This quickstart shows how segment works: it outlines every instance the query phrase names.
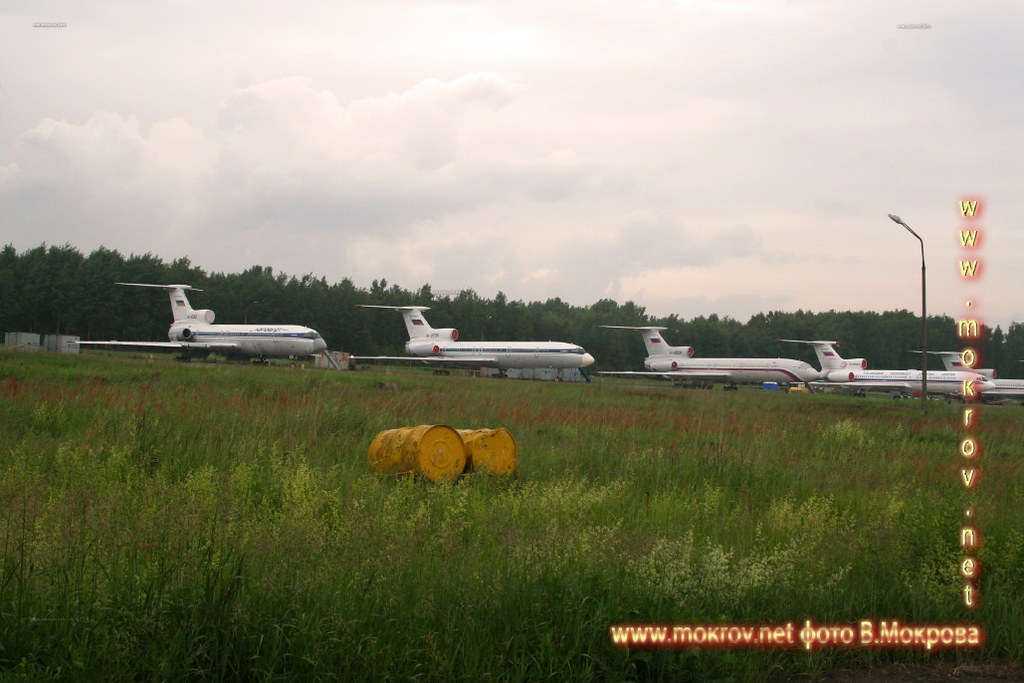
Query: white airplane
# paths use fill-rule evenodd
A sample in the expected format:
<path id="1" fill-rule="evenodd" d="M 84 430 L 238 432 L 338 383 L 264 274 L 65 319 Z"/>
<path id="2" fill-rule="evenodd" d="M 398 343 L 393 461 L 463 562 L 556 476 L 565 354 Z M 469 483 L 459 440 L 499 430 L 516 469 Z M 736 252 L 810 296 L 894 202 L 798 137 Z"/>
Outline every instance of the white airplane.
<path id="1" fill-rule="evenodd" d="M 835 341 L 781 339 L 777 341 L 810 344 L 814 349 L 822 367 L 822 378 L 814 384 L 838 386 L 854 389 L 919 392 L 922 388 L 922 370 L 868 370 L 866 359 L 843 359 L 834 349 Z M 962 395 L 969 398 L 993 390 L 993 383 L 981 373 L 960 370 L 939 372 L 931 371 L 927 373 L 928 392 L 950 395 Z"/>
<path id="2" fill-rule="evenodd" d="M 454 328 L 433 329 L 426 320 L 422 312 L 430 308 L 422 306 L 359 305 L 360 307 L 397 310 L 401 312 L 409 335 L 405 348 L 411 356 L 356 356 L 356 360 L 382 360 L 401 361 L 418 360 L 432 365 L 472 367 L 492 367 L 502 371 L 514 368 L 584 368 L 594 363 L 594 357 L 578 345 L 563 342 L 483 341 L 478 342 L 458 341 L 458 331 Z"/>
<path id="3" fill-rule="evenodd" d="M 768 381 L 788 384 L 813 381 L 820 377 L 821 373 L 806 362 L 787 358 L 710 358 L 696 359 L 692 358 L 694 352 L 691 346 L 669 346 L 660 333 L 665 327 L 639 326 L 600 325 L 604 328 L 614 329 L 639 330 L 642 334 L 648 355 L 644 362 L 647 371 L 601 371 L 597 374 L 625 376 L 653 376 L 718 381 L 733 383 L 759 383 Z"/>
<path id="4" fill-rule="evenodd" d="M 1024 397 L 1024 380 L 1016 379 L 997 379 L 995 370 L 990 368 L 970 368 L 971 371 L 984 375 L 994 386 L 985 392 L 985 398 L 1014 397 Z M 929 351 L 928 354 L 939 356 L 947 370 L 964 370 L 963 353 L 955 351 Z M 910 351 L 914 353 L 922 353 L 919 351 Z"/>
<path id="5" fill-rule="evenodd" d="M 203 356 L 213 353 L 224 355 L 230 359 L 249 358 L 265 363 L 268 357 L 296 357 L 314 355 L 326 349 L 326 343 L 317 331 L 307 327 L 295 325 L 263 325 L 213 324 L 216 315 L 209 309 L 193 310 L 185 294 L 186 291 L 203 291 L 187 285 L 179 284 L 166 285 L 118 282 L 118 285 L 159 288 L 168 291 L 173 319 L 168 332 L 169 342 L 79 341 L 80 345 L 126 349 L 181 350 L 180 360 L 189 360 L 194 356 Z"/>

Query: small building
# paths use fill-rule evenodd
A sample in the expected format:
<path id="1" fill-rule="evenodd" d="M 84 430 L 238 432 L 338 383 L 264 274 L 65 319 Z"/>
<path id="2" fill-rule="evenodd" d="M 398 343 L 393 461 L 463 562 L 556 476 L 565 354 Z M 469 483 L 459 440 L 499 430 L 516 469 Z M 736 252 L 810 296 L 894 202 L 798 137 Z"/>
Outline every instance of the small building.
<path id="1" fill-rule="evenodd" d="M 60 353 L 79 353 L 80 349 L 79 342 L 81 337 L 68 335 L 45 335 L 43 339 L 43 346 L 47 352 Z"/>
<path id="2" fill-rule="evenodd" d="M 5 347 L 24 352 L 37 352 L 40 348 L 40 334 L 21 332 L 9 332 L 5 334 Z"/>
<path id="3" fill-rule="evenodd" d="M 322 369 L 350 370 L 355 369 L 355 363 L 352 358 L 352 354 L 338 351 L 330 351 L 326 350 L 314 356 L 314 367 Z"/>
<path id="4" fill-rule="evenodd" d="M 584 378 L 579 368 L 511 368 L 504 371 L 509 379 L 520 379 L 544 381 L 557 381 L 578 382 Z M 490 377 L 499 376 L 500 370 L 493 368 L 484 368 L 480 371 L 481 376 Z"/>

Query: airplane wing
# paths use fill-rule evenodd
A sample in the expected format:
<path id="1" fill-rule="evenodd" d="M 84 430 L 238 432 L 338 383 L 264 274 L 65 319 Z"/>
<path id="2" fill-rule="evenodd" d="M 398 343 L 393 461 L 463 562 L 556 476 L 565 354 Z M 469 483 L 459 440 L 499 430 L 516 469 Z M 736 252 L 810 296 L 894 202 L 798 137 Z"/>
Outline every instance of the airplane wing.
<path id="1" fill-rule="evenodd" d="M 732 376 L 732 372 L 726 371 L 700 370 L 690 370 L 679 369 L 670 371 L 596 371 L 595 374 L 618 376 L 646 376 L 672 378 L 688 378 L 699 379 L 730 380 Z"/>
<path id="2" fill-rule="evenodd" d="M 855 382 L 843 382 L 815 381 L 807 383 L 817 387 L 838 387 L 870 390 L 919 391 L 919 386 L 908 383 L 888 381 L 878 381 L 860 380 Z"/>
<path id="3" fill-rule="evenodd" d="M 421 362 L 433 365 L 446 365 L 469 368 L 482 367 L 497 367 L 498 359 L 491 357 L 477 357 L 462 359 L 440 356 L 352 356 L 357 361 L 415 362 Z"/>
<path id="4" fill-rule="evenodd" d="M 996 387 L 991 389 L 987 389 L 982 392 L 984 397 L 1024 397 L 1024 388 L 1000 387 Z"/>
<path id="5" fill-rule="evenodd" d="M 134 350 L 168 352 L 192 350 L 216 353 L 227 353 L 237 351 L 238 345 L 231 343 L 216 343 L 212 344 L 204 343 L 170 342 L 112 341 L 78 341 L 79 346 L 92 346 L 109 350 Z"/>
<path id="6" fill-rule="evenodd" d="M 669 377 L 686 378 L 720 380 L 732 380 L 733 373 L 723 370 L 698 370 L 678 369 L 673 371 L 658 374 L 666 375 Z"/>

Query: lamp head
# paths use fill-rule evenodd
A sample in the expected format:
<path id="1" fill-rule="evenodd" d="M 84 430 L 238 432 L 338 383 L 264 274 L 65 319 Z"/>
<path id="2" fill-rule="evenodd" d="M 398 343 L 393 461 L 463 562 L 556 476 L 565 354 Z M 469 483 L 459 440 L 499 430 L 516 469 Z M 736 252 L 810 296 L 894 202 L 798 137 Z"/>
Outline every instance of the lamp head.
<path id="1" fill-rule="evenodd" d="M 893 214 L 888 214 L 889 218 L 906 229 L 906 230 L 916 238 L 921 241 L 923 250 L 923 241 L 921 237 L 908 225 L 898 216 Z"/>

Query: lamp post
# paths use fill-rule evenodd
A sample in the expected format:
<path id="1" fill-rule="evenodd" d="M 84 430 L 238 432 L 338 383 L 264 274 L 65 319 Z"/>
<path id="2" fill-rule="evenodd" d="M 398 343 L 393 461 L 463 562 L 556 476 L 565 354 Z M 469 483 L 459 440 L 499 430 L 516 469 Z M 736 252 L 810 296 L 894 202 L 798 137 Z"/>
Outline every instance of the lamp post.
<path id="1" fill-rule="evenodd" d="M 890 219 L 902 226 L 920 242 L 921 256 L 921 286 L 922 308 L 922 330 L 921 335 L 922 357 L 922 413 L 927 414 L 927 367 L 928 363 L 927 334 L 926 291 L 926 271 L 923 239 L 898 216 L 893 214 L 888 214 Z"/>

